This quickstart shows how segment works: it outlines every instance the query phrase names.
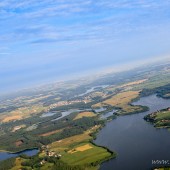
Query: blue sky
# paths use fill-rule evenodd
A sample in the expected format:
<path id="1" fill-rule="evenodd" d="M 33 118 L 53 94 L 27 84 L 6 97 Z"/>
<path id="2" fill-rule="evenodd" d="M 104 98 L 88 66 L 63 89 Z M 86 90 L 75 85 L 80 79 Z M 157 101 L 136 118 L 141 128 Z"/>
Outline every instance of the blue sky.
<path id="1" fill-rule="evenodd" d="M 30 86 L 60 79 L 63 77 L 70 77 L 75 74 L 93 70 L 118 65 L 123 63 L 141 60 L 154 59 L 160 56 L 169 55 L 170 51 L 169 45 L 170 43 L 170 0 L 85 0 L 5 0 L 0 0 L 0 76 L 1 78 L 0 91 L 7 91 Z"/>

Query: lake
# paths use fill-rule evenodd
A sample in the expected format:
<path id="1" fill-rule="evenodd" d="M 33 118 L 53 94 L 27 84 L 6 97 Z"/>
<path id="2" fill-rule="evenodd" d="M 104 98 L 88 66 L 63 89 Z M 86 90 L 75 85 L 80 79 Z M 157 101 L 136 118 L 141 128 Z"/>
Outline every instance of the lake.
<path id="1" fill-rule="evenodd" d="M 72 109 L 65 111 L 61 112 L 62 116 L 61 116 L 57 118 L 52 120 L 53 121 L 55 121 L 65 117 L 71 114 L 71 113 L 75 113 L 85 111 L 91 111 L 91 109 L 83 109 L 85 110 L 77 109 Z"/>
<path id="2" fill-rule="evenodd" d="M 27 154 L 25 155 L 31 156 L 36 155 L 38 153 L 38 149 L 29 149 L 31 150 L 27 150 L 19 152 L 14 154 L 5 152 L 0 152 L 0 161 L 13 157 L 16 157 L 22 154 Z"/>
<path id="3" fill-rule="evenodd" d="M 118 110 L 112 110 L 112 111 L 105 113 L 104 112 L 101 116 L 100 115 L 101 119 L 105 119 L 111 116 L 113 116 L 113 114 Z"/>
<path id="4" fill-rule="evenodd" d="M 147 122 L 143 119 L 144 116 L 152 112 L 169 107 L 170 105 L 170 100 L 168 100 L 156 97 L 156 95 L 152 95 L 150 96 L 141 98 L 139 101 L 132 103 L 135 105 L 140 105 L 147 106 L 151 109 L 149 111 L 137 114 L 124 116 L 120 116 L 110 122 L 101 130 L 97 136 L 95 143 L 102 146 L 105 146 L 113 151 L 117 152 L 117 158 L 103 163 L 101 166 L 100 170 L 149 170 L 153 167 L 152 160 L 170 160 L 170 132 L 166 129 L 157 129 L 151 124 Z M 158 166 L 160 165 L 155 165 Z"/>
<path id="5" fill-rule="evenodd" d="M 90 93 L 95 91 L 96 89 L 101 88 L 103 89 L 109 86 L 110 85 L 99 85 L 101 86 L 97 86 L 91 87 L 92 88 L 85 90 L 87 91 L 83 93 L 76 96 L 83 96 Z"/>

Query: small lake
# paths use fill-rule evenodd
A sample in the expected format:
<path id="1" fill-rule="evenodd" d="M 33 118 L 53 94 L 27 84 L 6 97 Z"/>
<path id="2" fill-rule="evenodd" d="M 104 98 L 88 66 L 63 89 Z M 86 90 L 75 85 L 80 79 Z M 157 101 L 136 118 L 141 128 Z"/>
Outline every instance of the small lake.
<path id="1" fill-rule="evenodd" d="M 151 170 L 154 165 L 152 165 L 152 160 L 170 160 L 170 132 L 165 129 L 157 129 L 151 124 L 147 122 L 143 119 L 144 116 L 155 111 L 166 108 L 170 106 L 170 100 L 168 100 L 156 97 L 156 95 L 152 95 L 150 96 L 141 98 L 139 101 L 132 103 L 135 105 L 142 105 L 147 106 L 151 109 L 149 111 L 137 114 L 124 116 L 120 116 L 110 122 L 101 130 L 97 136 L 95 143 L 99 145 L 104 146 L 116 152 L 117 154 L 117 158 L 106 162 L 102 164 L 100 170 Z"/>
<path id="2" fill-rule="evenodd" d="M 96 90 L 99 88 L 105 88 L 109 86 L 110 85 L 99 85 L 101 86 L 97 86 L 91 87 L 91 88 L 86 90 L 86 92 L 78 95 L 79 96 L 83 96 Z"/>
<path id="3" fill-rule="evenodd" d="M 5 152 L 0 152 L 0 161 L 4 160 L 9 158 L 16 157 L 22 154 L 27 154 L 25 155 L 31 156 L 36 155 L 38 153 L 38 149 L 33 149 L 31 150 L 27 150 L 20 152 L 14 154 Z"/>
<path id="4" fill-rule="evenodd" d="M 57 118 L 52 120 L 53 121 L 55 121 L 67 116 L 71 114 L 72 113 L 74 113 L 84 111 L 89 111 L 92 109 L 79 110 L 81 109 L 69 109 L 71 110 L 61 112 L 62 116 L 61 116 Z"/>
<path id="5" fill-rule="evenodd" d="M 44 113 L 39 117 L 45 118 L 43 117 L 48 117 L 52 116 L 56 114 L 56 112 L 46 112 L 48 113 Z"/>
<path id="6" fill-rule="evenodd" d="M 101 112 L 106 110 L 106 108 L 102 107 L 100 108 L 94 109 L 95 112 Z"/>
<path id="7" fill-rule="evenodd" d="M 101 119 L 105 119 L 111 116 L 113 116 L 113 115 L 116 111 L 117 110 L 112 110 L 112 111 L 105 113 L 104 112 L 101 116 L 100 115 Z"/>

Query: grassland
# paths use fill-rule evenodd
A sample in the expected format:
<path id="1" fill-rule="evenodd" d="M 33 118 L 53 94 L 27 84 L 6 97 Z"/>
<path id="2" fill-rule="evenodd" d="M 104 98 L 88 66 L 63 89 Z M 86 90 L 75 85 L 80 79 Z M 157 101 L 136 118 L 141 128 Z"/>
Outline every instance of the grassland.
<path id="1" fill-rule="evenodd" d="M 119 113 L 120 114 L 129 114 L 137 112 L 142 112 L 143 110 L 143 108 L 139 106 L 134 106 L 130 104 L 131 102 L 139 96 L 139 91 L 125 91 L 127 92 L 122 92 L 115 95 L 111 97 L 111 98 L 99 103 L 96 104 L 92 107 L 100 107 L 109 105 L 116 108 L 120 108 L 121 109 Z"/>

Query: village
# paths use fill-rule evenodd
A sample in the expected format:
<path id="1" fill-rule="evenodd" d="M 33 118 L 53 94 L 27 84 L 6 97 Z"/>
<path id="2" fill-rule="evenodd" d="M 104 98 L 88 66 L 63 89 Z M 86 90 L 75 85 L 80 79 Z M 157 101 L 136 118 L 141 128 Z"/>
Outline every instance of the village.
<path id="1" fill-rule="evenodd" d="M 44 157 L 53 157 L 59 159 L 63 156 L 59 153 L 54 152 L 56 151 L 50 150 L 48 145 L 46 146 L 47 145 L 42 145 L 40 149 L 40 153 L 44 154 Z M 39 163 L 42 165 L 46 163 L 46 160 L 44 159 Z"/>

